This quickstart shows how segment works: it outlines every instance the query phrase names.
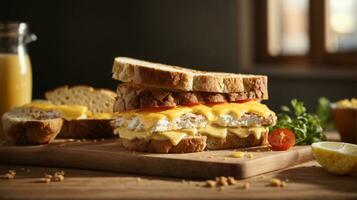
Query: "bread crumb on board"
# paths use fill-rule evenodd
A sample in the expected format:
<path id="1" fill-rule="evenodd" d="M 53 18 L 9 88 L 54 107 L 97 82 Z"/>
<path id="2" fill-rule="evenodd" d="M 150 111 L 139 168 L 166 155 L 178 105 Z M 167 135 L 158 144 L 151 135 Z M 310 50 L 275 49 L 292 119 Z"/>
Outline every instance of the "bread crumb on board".
<path id="1" fill-rule="evenodd" d="M 0 179 L 9 179 L 7 180 L 11 179 L 14 179 L 16 175 L 16 171 L 14 170 L 8 170 L 8 172 L 2 175 L 0 175 Z"/>
<path id="2" fill-rule="evenodd" d="M 42 179 L 41 178 L 42 182 L 46 183 L 55 182 L 60 182 L 64 180 L 64 178 L 65 172 L 63 171 L 57 171 L 59 172 L 55 172 L 53 175 L 47 174 L 46 173 Z"/>
<path id="3" fill-rule="evenodd" d="M 255 156 L 251 153 L 248 153 L 247 156 L 249 159 L 253 159 L 254 157 Z"/>
<path id="4" fill-rule="evenodd" d="M 239 186 L 239 188 L 244 189 L 249 189 L 250 187 L 250 183 L 248 182 L 246 182 L 242 184 Z"/>
<path id="5" fill-rule="evenodd" d="M 223 187 L 230 186 L 238 184 L 238 181 L 233 177 L 229 177 L 219 176 L 221 177 L 217 177 L 213 180 L 208 180 L 206 181 L 204 186 L 207 187 L 221 187 L 219 188 Z"/>
<path id="6" fill-rule="evenodd" d="M 269 180 L 271 181 L 270 182 L 269 186 L 274 187 L 284 187 L 286 186 L 286 182 L 283 181 L 277 178 L 273 178 Z"/>

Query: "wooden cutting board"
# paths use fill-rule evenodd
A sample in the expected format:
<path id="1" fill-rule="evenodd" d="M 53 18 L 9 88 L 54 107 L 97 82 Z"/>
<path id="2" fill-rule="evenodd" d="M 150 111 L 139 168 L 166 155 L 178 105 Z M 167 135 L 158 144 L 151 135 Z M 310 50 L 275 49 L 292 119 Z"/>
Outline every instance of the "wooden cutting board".
<path id="1" fill-rule="evenodd" d="M 261 147 L 238 149 L 240 151 L 245 151 L 252 154 L 254 158 L 248 158 L 247 155 L 243 158 L 235 158 L 229 157 L 235 150 L 222 150 L 183 154 L 155 154 L 141 153 L 128 151 L 122 148 L 118 139 L 109 139 L 97 141 L 68 141 L 58 140 L 53 143 L 48 145 L 30 146 L 8 146 L 4 145 L 0 147 L 0 163 L 5 164 L 14 164 L 40 166 L 48 166 L 87 169 L 150 175 L 167 176 L 185 178 L 211 178 L 219 176 L 233 176 L 239 179 L 251 177 L 268 172 L 285 168 L 293 165 L 312 160 L 313 158 L 311 153 L 310 146 L 298 146 L 286 151 L 270 151 L 269 148 Z"/>

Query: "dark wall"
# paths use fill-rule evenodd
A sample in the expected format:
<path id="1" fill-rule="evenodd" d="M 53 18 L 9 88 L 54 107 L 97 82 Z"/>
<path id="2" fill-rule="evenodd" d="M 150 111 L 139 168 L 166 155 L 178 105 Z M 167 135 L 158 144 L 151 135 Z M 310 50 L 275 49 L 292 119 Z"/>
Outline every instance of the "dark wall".
<path id="1" fill-rule="evenodd" d="M 100 1 L 78 0 L 24 1 L 12 0 L 2 2 L 0 8 L 0 21 L 6 21 L 10 20 L 25 21 L 30 23 L 32 32 L 36 33 L 39 39 L 29 47 L 33 67 L 34 81 L 34 97 L 39 99 L 46 90 L 62 85 L 87 84 L 97 87 L 106 87 L 114 89 L 116 85 L 115 81 L 111 79 L 111 69 L 114 56 L 127 56 L 172 64 L 187 66 L 193 66 L 198 69 L 229 71 L 237 71 L 237 38 L 236 1 L 232 0 L 221 1 L 215 0 L 170 1 L 164 0 L 131 1 L 107 0 Z"/>
<path id="2" fill-rule="evenodd" d="M 311 112 L 315 111 L 318 104 L 318 99 L 323 96 L 328 98 L 333 102 L 346 98 L 357 97 L 357 78 L 345 78 L 341 79 L 335 78 L 329 78 L 317 77 L 313 78 L 301 77 L 284 77 L 274 76 L 269 78 L 269 100 L 270 101 L 266 102 L 272 110 L 278 111 L 280 110 L 280 106 L 289 104 L 292 98 L 296 98 L 304 102 L 307 107 Z"/>
<path id="3" fill-rule="evenodd" d="M 258 19 L 253 16 L 239 15 L 239 0 L 128 0 L 123 1 L 117 0 L 54 0 L 44 1 L 13 0 L 1 2 L 0 7 L 0 20 L 11 20 L 26 21 L 30 23 L 32 31 L 38 35 L 39 40 L 29 46 L 33 65 L 34 83 L 34 98 L 41 98 L 45 91 L 62 85 L 87 84 L 97 87 L 103 87 L 115 89 L 117 82 L 111 79 L 111 69 L 114 57 L 119 56 L 126 56 L 182 66 L 193 66 L 193 68 L 217 71 L 236 72 L 240 71 L 239 53 L 253 49 L 251 44 L 239 41 L 238 34 L 248 30 L 250 26 L 246 23 L 239 24 L 239 16 L 248 18 L 251 23 Z M 276 110 L 283 104 L 287 104 L 291 98 L 297 97 L 305 102 L 312 109 L 316 104 L 318 97 L 325 96 L 333 100 L 350 97 L 357 95 L 357 76 L 356 71 L 340 72 L 339 78 L 335 77 L 335 72 L 330 72 L 326 77 L 323 69 L 317 72 L 310 70 L 297 76 L 295 71 L 290 72 L 274 66 L 275 70 L 249 71 L 249 73 L 268 74 L 270 99 L 267 103 Z"/>

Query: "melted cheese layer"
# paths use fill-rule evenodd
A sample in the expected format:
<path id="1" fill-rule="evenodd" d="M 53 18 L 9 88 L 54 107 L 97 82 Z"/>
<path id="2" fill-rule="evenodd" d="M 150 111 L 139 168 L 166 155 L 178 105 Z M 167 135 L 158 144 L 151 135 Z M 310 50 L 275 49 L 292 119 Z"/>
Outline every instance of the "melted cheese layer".
<path id="1" fill-rule="evenodd" d="M 169 140 L 173 145 L 177 145 L 183 138 L 187 136 L 202 135 L 206 135 L 219 138 L 225 138 L 228 132 L 232 133 L 236 135 L 241 138 L 245 138 L 251 135 L 254 135 L 256 139 L 260 139 L 264 133 L 268 131 L 268 128 L 264 127 L 244 128 L 231 128 L 217 127 L 213 126 L 213 127 L 206 128 L 197 130 L 198 129 L 185 129 L 177 131 L 170 131 L 153 133 L 145 131 L 132 131 L 122 127 L 114 129 L 114 133 L 119 135 L 122 139 L 123 138 L 131 140 L 136 139 L 144 139 L 148 140 L 152 139 L 159 140 Z"/>
<path id="2" fill-rule="evenodd" d="M 149 130 L 159 121 L 163 119 L 168 119 L 169 121 L 173 121 L 183 115 L 183 114 L 190 113 L 202 115 L 207 119 L 209 123 L 216 121 L 221 115 L 225 115 L 229 114 L 234 116 L 235 118 L 240 119 L 244 114 L 251 113 L 261 117 L 268 117 L 271 115 L 275 115 L 275 113 L 273 112 L 265 105 L 255 101 L 250 101 L 245 103 L 224 103 L 211 106 L 206 105 L 202 105 L 202 104 L 190 107 L 184 106 L 179 106 L 172 109 L 162 111 L 152 112 L 147 111 L 143 112 L 133 111 L 124 112 L 119 114 L 119 117 L 123 117 L 123 118 L 128 120 L 134 118 L 132 117 L 137 117 L 143 122 L 145 130 Z"/>

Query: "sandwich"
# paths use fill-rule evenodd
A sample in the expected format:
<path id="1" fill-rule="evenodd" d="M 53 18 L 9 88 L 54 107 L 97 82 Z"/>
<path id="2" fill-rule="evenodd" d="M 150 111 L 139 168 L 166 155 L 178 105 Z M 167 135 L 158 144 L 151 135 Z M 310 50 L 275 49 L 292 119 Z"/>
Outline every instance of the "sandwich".
<path id="1" fill-rule="evenodd" d="M 3 115 L 2 120 L 3 128 L 6 138 L 10 143 L 22 145 L 31 144 L 44 144 L 52 142 L 56 138 L 92 139 L 114 137 L 113 129 L 109 121 L 113 119 L 113 112 L 112 112 L 116 94 L 112 91 L 103 89 L 95 89 L 89 86 L 75 86 L 71 87 L 65 86 L 46 92 L 45 96 L 46 100 L 36 100 L 28 104 L 13 109 Z"/>
<path id="2" fill-rule="evenodd" d="M 267 77 L 260 75 L 248 75 L 228 73 L 208 72 L 161 64 L 123 57 L 117 57 L 114 61 L 112 77 L 119 81 L 117 88 L 116 100 L 114 104 L 114 120 L 110 121 L 114 129 L 114 134 L 118 134 L 125 149 L 143 152 L 168 153 L 182 153 L 199 152 L 205 150 L 229 149 L 233 148 L 248 147 L 263 145 L 267 143 L 268 127 L 275 124 L 276 120 L 275 113 L 259 101 L 268 99 Z"/>

